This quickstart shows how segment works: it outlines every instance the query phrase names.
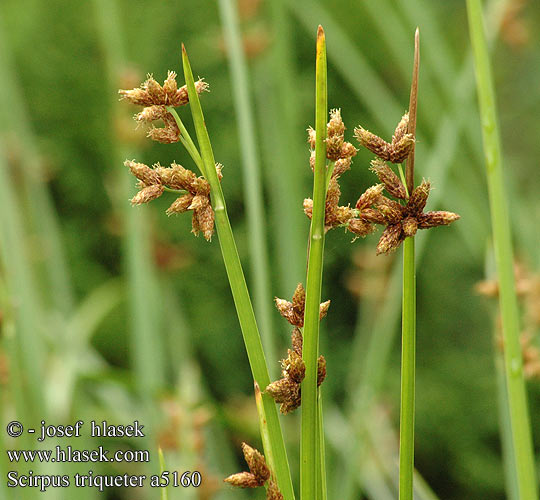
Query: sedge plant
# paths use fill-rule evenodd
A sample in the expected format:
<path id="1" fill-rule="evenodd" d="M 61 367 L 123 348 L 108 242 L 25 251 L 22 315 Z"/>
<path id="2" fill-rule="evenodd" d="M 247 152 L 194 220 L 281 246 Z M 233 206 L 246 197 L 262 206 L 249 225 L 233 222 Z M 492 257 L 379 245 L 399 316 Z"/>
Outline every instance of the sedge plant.
<path id="1" fill-rule="evenodd" d="M 368 198 L 370 193 L 368 204 L 360 198 L 356 204 L 361 220 L 386 226 L 377 246 L 377 253 L 382 254 L 395 251 L 403 242 L 402 316 L 401 395 L 399 449 L 399 500 L 413 500 L 414 454 L 415 380 L 416 346 L 416 295 L 415 236 L 418 229 L 426 229 L 441 225 L 447 225 L 460 218 L 457 214 L 445 211 L 424 211 L 431 188 L 430 182 L 425 179 L 415 188 L 414 172 L 417 106 L 418 98 L 419 47 L 419 32 L 417 28 L 415 35 L 415 50 L 409 108 L 409 112 L 404 115 L 396 128 L 390 144 L 360 126 L 354 131 L 361 145 L 373 152 L 377 157 L 372 163 L 372 169 L 382 183 L 372 187 L 361 196 Z M 397 164 L 398 176 L 386 163 Z M 384 189 L 396 200 L 388 198 L 382 194 Z M 406 162 L 405 173 L 401 165 Z"/>
<path id="2" fill-rule="evenodd" d="M 390 144 L 360 126 L 354 130 L 359 143 L 377 155 L 370 165 L 381 183 L 367 189 L 353 206 L 340 204 L 340 177 L 350 168 L 357 149 L 344 139 L 346 129 L 339 109 L 332 109 L 328 123 L 326 41 L 323 29 L 319 26 L 317 34 L 316 57 L 315 129 L 309 128 L 310 164 L 313 174 L 313 197 L 304 199 L 304 212 L 311 220 L 309 236 L 306 287 L 298 283 L 291 301 L 275 298 L 278 312 L 293 326 L 288 356 L 281 361 L 283 377 L 271 383 L 257 324 L 229 220 L 221 184 L 223 168 L 215 160 L 199 97 L 209 87 L 202 79 L 195 82 L 186 50 L 182 47 L 182 59 L 186 86 L 178 87 L 175 73 L 171 71 L 162 86 L 150 75 L 140 88 L 119 91 L 126 100 L 145 107 L 135 118 L 140 122 L 162 121 L 165 127 L 149 129 L 148 136 L 161 143 L 182 143 L 199 170 L 201 177 L 174 162 L 169 168 L 156 164 L 151 168 L 135 161 L 125 161 L 126 165 L 139 180 L 139 191 L 131 200 L 134 205 L 146 203 L 170 191 L 178 197 L 167 210 L 168 215 L 192 211 L 192 231 L 210 241 L 216 229 L 254 380 L 264 455 L 244 442 L 242 448 L 249 470 L 228 476 L 225 481 L 231 485 L 247 488 L 265 487 L 268 500 L 295 499 L 285 446 L 275 403 L 279 404 L 281 413 L 288 414 L 302 405 L 300 469 L 300 500 L 327 500 L 321 385 L 326 376 L 326 361 L 319 351 L 319 323 L 328 311 L 331 301 L 321 302 L 325 235 L 329 230 L 340 227 L 353 234 L 355 239 L 372 233 L 378 224 L 385 226 L 377 247 L 377 254 L 389 254 L 404 242 L 402 399 L 400 443 L 400 499 L 412 499 L 414 414 L 415 300 L 414 236 L 417 230 L 449 224 L 460 217 L 450 212 L 424 212 L 430 188 L 428 180 L 414 187 L 414 156 L 418 67 L 418 36 L 417 32 L 410 111 L 401 118 Z M 175 108 L 189 104 L 196 133 L 196 143 L 191 137 Z M 398 164 L 399 177 L 386 163 Z M 407 168 L 404 174 L 401 164 L 407 160 Z M 385 189 L 395 200 L 383 195 Z"/>
<path id="3" fill-rule="evenodd" d="M 496 267 L 499 285 L 499 303 L 501 315 L 504 352 L 504 366 L 515 469 L 520 499 L 534 500 L 538 498 L 538 484 L 536 476 L 534 456 L 526 390 L 523 373 L 523 361 L 519 335 L 520 331 L 519 311 L 515 285 L 512 240 L 510 221 L 503 179 L 501 145 L 494 88 L 484 25 L 481 0 L 467 0 L 467 8 L 471 41 L 474 55 L 478 98 L 481 118 L 487 180 Z"/>
<path id="4" fill-rule="evenodd" d="M 170 72 L 162 86 L 150 76 L 138 89 L 119 91 L 126 100 L 145 107 L 135 118 L 140 122 L 163 121 L 165 127 L 149 129 L 149 137 L 161 143 L 182 143 L 202 175 L 198 176 L 192 171 L 174 163 L 169 167 L 163 167 L 157 164 L 152 168 L 134 161 L 126 161 L 126 165 L 139 180 L 139 191 L 131 200 L 134 205 L 146 203 L 159 197 L 165 192 L 173 192 L 178 196 L 166 212 L 170 215 L 191 210 L 193 231 L 196 235 L 202 233 L 206 240 L 210 240 L 216 228 L 224 261 L 254 380 L 259 387 L 267 387 L 270 383 L 267 365 L 258 328 L 231 227 L 221 185 L 221 165 L 216 164 L 201 105 L 199 99 L 199 94 L 207 90 L 209 86 L 201 80 L 195 82 L 186 50 L 182 47 L 182 60 L 186 85 L 178 89 L 175 72 Z M 260 412 L 265 425 L 264 430 L 265 457 L 245 443 L 243 450 L 251 471 L 229 481 L 234 485 L 236 480 L 245 481 L 240 486 L 267 486 L 269 498 L 282 498 L 293 500 L 294 494 L 283 437 L 274 400 L 266 392 L 260 395 Z M 175 108 L 189 103 L 196 132 L 197 146 L 188 132 Z"/>

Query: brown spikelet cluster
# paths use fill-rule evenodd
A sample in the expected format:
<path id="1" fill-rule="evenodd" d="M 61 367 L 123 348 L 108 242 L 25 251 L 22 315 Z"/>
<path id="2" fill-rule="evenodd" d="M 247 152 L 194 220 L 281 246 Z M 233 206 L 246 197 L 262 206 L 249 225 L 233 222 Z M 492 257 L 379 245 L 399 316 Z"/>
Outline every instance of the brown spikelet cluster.
<path id="1" fill-rule="evenodd" d="M 301 328 L 304 324 L 305 297 L 306 295 L 305 290 L 301 282 L 297 287 L 294 293 L 291 301 L 284 300 L 276 297 L 275 300 L 276 306 L 280 314 L 292 325 Z M 330 305 L 330 301 L 325 301 L 320 306 L 320 317 L 321 319 L 325 317 L 328 311 Z"/>
<path id="2" fill-rule="evenodd" d="M 332 110 L 328 125 L 327 158 L 335 163 L 328 185 L 325 208 L 325 231 L 338 227 L 343 227 L 357 237 L 366 236 L 374 231 L 377 224 L 385 226 L 377 247 L 377 254 L 389 253 L 397 249 L 404 239 L 415 235 L 418 229 L 424 229 L 449 224 L 459 219 L 459 215 L 445 211 L 432 211 L 424 212 L 431 186 L 429 182 L 425 180 L 408 195 L 407 188 L 399 177 L 386 162 L 399 163 L 403 162 L 413 150 L 415 142 L 414 136 L 408 132 L 409 122 L 409 114 L 405 113 L 395 129 L 391 144 L 360 127 L 355 130 L 355 135 L 359 142 L 378 156 L 371 163 L 371 169 L 379 179 L 380 183 L 369 188 L 360 196 L 354 208 L 340 204 L 341 192 L 338 179 L 350 166 L 352 156 L 357 153 L 355 148 L 350 149 L 344 138 L 345 128 L 339 110 Z M 312 150 L 310 162 L 313 170 L 314 162 L 315 130 L 308 128 L 308 141 Z M 305 214 L 311 219 L 313 211 L 313 200 L 306 198 L 303 205 Z M 382 194 L 385 190 L 392 199 Z"/>
<path id="3" fill-rule="evenodd" d="M 242 442 L 242 450 L 247 464 L 249 468 L 249 472 L 242 472 L 231 475 L 223 480 L 234 487 L 247 488 L 254 488 L 261 487 L 268 482 L 267 495 L 267 500 L 282 500 L 283 496 L 279 490 L 277 485 L 271 477 L 271 472 L 267 465 L 264 457 L 259 451 Z"/>
<path id="4" fill-rule="evenodd" d="M 415 140 L 412 134 L 407 133 L 409 118 L 408 113 L 405 113 L 396 128 L 392 138 L 392 142 L 388 143 L 378 136 L 359 126 L 354 131 L 355 136 L 361 145 L 372 151 L 375 155 L 384 160 L 394 163 L 402 163 L 407 157 L 414 146 Z"/>
<path id="5" fill-rule="evenodd" d="M 294 327 L 291 337 L 292 349 L 288 349 L 288 357 L 281 360 L 282 372 L 282 378 L 268 385 L 265 390 L 280 406 L 281 413 L 286 414 L 298 408 L 301 403 L 301 384 L 305 375 L 305 366 L 302 356 L 303 337 L 300 328 L 304 326 L 305 292 L 303 285 L 299 284 L 294 292 L 292 301 L 276 298 L 276 306 L 281 315 Z M 326 359 L 321 355 L 318 360 L 318 375 L 317 386 L 321 385 L 326 376 Z M 331 301 L 325 301 L 320 306 L 320 319 L 324 318 L 328 311 Z"/>
<path id="6" fill-rule="evenodd" d="M 143 110 L 135 116 L 135 120 L 140 123 L 151 123 L 160 120 L 164 122 L 164 127 L 157 128 L 152 126 L 148 133 L 148 137 L 160 143 L 171 143 L 178 142 L 180 137 L 180 131 L 172 114 L 168 112 L 167 106 L 176 107 L 187 104 L 189 100 L 186 85 L 178 88 L 175 72 L 170 71 L 162 86 L 149 74 L 147 79 L 140 87 L 129 90 L 118 90 L 122 98 L 136 105 L 144 106 Z M 208 85 L 202 80 L 198 80 L 195 84 L 196 89 L 199 94 L 208 90 Z"/>
<path id="7" fill-rule="evenodd" d="M 405 238 L 414 236 L 418 229 L 424 229 L 449 224 L 459 219 L 459 215 L 445 211 L 424 211 L 431 188 L 430 182 L 426 180 L 412 190 L 409 196 L 405 185 L 395 172 L 389 167 L 386 161 L 397 163 L 404 161 L 412 150 L 415 141 L 412 135 L 407 133 L 408 119 L 407 112 L 396 127 L 391 144 L 386 142 L 360 127 L 355 130 L 356 136 L 360 143 L 379 156 L 371 162 L 371 170 L 379 177 L 380 184 L 371 187 L 361 195 L 356 204 L 355 218 L 349 222 L 348 229 L 354 233 L 357 226 L 363 231 L 373 230 L 373 224 L 384 225 L 385 229 L 380 237 L 377 247 L 377 254 L 384 254 L 389 253 L 397 249 Z M 390 198 L 382 194 L 384 190 L 395 199 Z"/>
<path id="8" fill-rule="evenodd" d="M 346 128 L 341 116 L 341 110 L 337 109 L 333 109 L 330 113 L 330 120 L 327 124 L 326 153 L 326 157 L 331 161 L 336 163 L 333 176 L 338 176 L 350 168 L 351 158 L 356 155 L 357 149 L 350 143 L 344 141 L 344 133 Z M 316 133 L 312 127 L 308 127 L 308 141 L 311 151 L 310 163 L 313 170 L 314 169 Z"/>
<path id="9" fill-rule="evenodd" d="M 524 315 L 523 321 L 524 329 L 520 335 L 523 364 L 524 375 L 528 379 L 540 380 L 540 348 L 539 343 L 540 339 L 538 333 L 540 329 L 540 274 L 534 274 L 521 263 L 517 261 L 514 266 L 514 270 L 516 290 L 521 307 Z M 479 282 L 476 284 L 475 288 L 478 293 L 490 298 L 497 298 L 499 294 L 499 285 L 497 280 L 492 279 Z M 497 344 L 501 351 L 504 349 L 502 336 L 499 332 L 497 336 Z"/>
<path id="10" fill-rule="evenodd" d="M 214 230 L 214 213 L 210 200 L 210 188 L 208 182 L 202 177 L 197 177 L 195 173 L 173 162 L 170 167 L 164 167 L 158 164 L 151 168 L 144 164 L 128 160 L 124 163 L 139 180 L 139 191 L 131 200 L 132 205 L 137 205 L 150 202 L 162 195 L 166 187 L 181 194 L 170 206 L 167 210 L 168 215 L 185 212 L 189 210 L 193 210 L 192 225 L 192 232 L 197 236 L 201 231 L 206 240 L 210 241 Z M 221 179 L 221 167 L 219 164 L 215 166 Z"/>
<path id="11" fill-rule="evenodd" d="M 286 359 L 281 360 L 282 372 L 282 378 L 268 385 L 265 390 L 280 406 L 281 413 L 287 414 L 298 408 L 301 404 L 301 384 L 305 375 L 305 366 L 302 356 L 303 337 L 299 328 L 295 327 L 291 335 L 292 349 L 288 349 L 288 355 Z M 326 377 L 326 361 L 323 355 L 320 355 L 318 359 L 317 388 L 321 385 Z"/>
<path id="12" fill-rule="evenodd" d="M 328 185 L 325 209 L 325 231 L 341 226 L 346 226 L 353 217 L 354 213 L 350 206 L 343 206 L 339 205 L 341 194 L 339 183 L 339 179 L 342 174 L 350 169 L 352 158 L 357 152 L 356 148 L 351 144 L 344 141 L 344 136 L 345 126 L 342 119 L 340 110 L 336 109 L 331 111 L 330 116 L 330 120 L 327 125 L 327 158 L 332 162 L 331 166 L 326 168 L 332 168 L 332 173 Z M 310 127 L 308 130 L 308 140 L 311 150 L 310 164 L 313 171 L 315 159 L 315 141 L 316 135 L 314 130 Z M 304 201 L 303 207 L 305 214 L 310 218 L 312 217 L 313 205 L 313 200 L 307 197 Z"/>

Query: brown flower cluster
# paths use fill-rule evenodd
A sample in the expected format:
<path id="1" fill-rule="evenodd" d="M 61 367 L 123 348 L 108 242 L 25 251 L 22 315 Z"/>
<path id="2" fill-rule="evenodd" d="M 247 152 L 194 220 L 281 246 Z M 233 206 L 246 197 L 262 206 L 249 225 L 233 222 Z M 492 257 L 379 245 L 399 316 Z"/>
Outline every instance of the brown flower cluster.
<path id="1" fill-rule="evenodd" d="M 365 231 L 375 223 L 386 226 L 377 245 L 377 254 L 389 253 L 397 249 L 405 238 L 414 236 L 418 229 L 426 229 L 437 226 L 447 225 L 459 219 L 459 215 L 445 211 L 434 211 L 424 212 L 431 187 L 430 182 L 425 180 L 409 194 L 405 186 L 401 180 L 385 161 L 396 163 L 404 161 L 414 146 L 415 140 L 411 134 L 406 133 L 408 126 L 408 112 L 402 118 L 395 130 L 391 144 L 360 127 L 355 130 L 356 136 L 360 143 L 378 156 L 371 164 L 371 169 L 378 177 L 381 183 L 368 189 L 357 201 L 355 219 L 349 223 L 349 230 L 354 232 L 357 224 L 361 231 Z M 397 201 L 383 195 L 384 190 Z"/>
<path id="2" fill-rule="evenodd" d="M 415 140 L 412 134 L 407 133 L 409 118 L 408 113 L 405 113 L 396 128 L 390 144 L 379 137 L 360 126 L 355 129 L 355 136 L 361 145 L 372 151 L 375 155 L 384 160 L 394 163 L 402 163 L 407 157 L 414 146 Z"/>
<path id="3" fill-rule="evenodd" d="M 168 215 L 185 212 L 189 210 L 193 210 L 192 225 L 192 232 L 197 236 L 201 231 L 206 240 L 210 241 L 214 230 L 214 213 L 210 201 L 210 188 L 208 182 L 202 177 L 197 177 L 195 173 L 173 162 L 170 167 L 164 167 L 158 164 L 151 168 L 144 164 L 126 160 L 125 164 L 139 180 L 138 186 L 140 190 L 131 200 L 132 205 L 147 203 L 161 196 L 166 188 L 182 193 L 170 206 L 167 210 Z M 221 166 L 217 164 L 216 169 L 221 180 Z"/>
<path id="4" fill-rule="evenodd" d="M 356 155 L 357 151 L 355 147 L 350 143 L 344 141 L 344 132 L 346 128 L 343 122 L 340 110 L 335 109 L 330 112 L 330 120 L 327 125 L 327 159 L 333 162 L 331 166 L 326 168 L 332 168 L 332 173 L 328 185 L 325 212 L 325 230 L 327 231 L 335 227 L 346 225 L 353 216 L 354 213 L 350 206 L 340 206 L 339 204 L 341 193 L 339 182 L 340 176 L 349 169 L 352 162 L 352 157 Z M 316 135 L 315 131 L 310 127 L 308 130 L 308 140 L 311 150 L 310 164 L 313 171 L 315 160 L 315 145 Z M 313 208 L 313 199 L 306 198 L 303 205 L 305 214 L 311 219 Z"/>
<path id="5" fill-rule="evenodd" d="M 303 285 L 299 283 L 294 293 L 291 301 L 284 300 L 276 297 L 275 300 L 276 306 L 279 312 L 291 325 L 302 328 L 304 324 L 305 298 L 306 294 Z M 328 311 L 330 304 L 330 300 L 329 300 L 320 304 L 320 319 L 324 318 Z"/>
<path id="6" fill-rule="evenodd" d="M 305 375 L 305 366 L 302 356 L 303 337 L 300 328 L 304 326 L 305 292 L 303 285 L 299 284 L 296 289 L 291 302 L 276 297 L 276 306 L 281 315 L 294 326 L 291 337 L 292 349 L 288 349 L 288 355 L 286 359 L 281 360 L 282 372 L 282 378 L 268 385 L 266 391 L 280 406 L 281 413 L 286 414 L 301 406 L 301 384 Z M 326 359 L 321 355 L 318 359 L 318 373 L 317 386 L 321 385 L 326 376 Z M 326 317 L 330 304 L 330 300 L 320 304 L 320 318 Z"/>
<path id="7" fill-rule="evenodd" d="M 369 188 L 359 198 L 354 208 L 339 204 L 341 193 L 338 180 L 341 174 L 350 168 L 351 159 L 357 150 L 343 141 L 344 127 L 339 111 L 333 110 L 328 126 L 327 157 L 333 161 L 337 158 L 328 186 L 325 209 L 325 231 L 338 227 L 343 227 L 357 236 L 365 236 L 374 231 L 377 224 L 386 226 L 377 246 L 377 254 L 388 253 L 396 249 L 406 237 L 414 236 L 418 230 L 449 224 L 460 218 L 458 214 L 444 211 L 434 211 L 424 212 L 430 190 L 430 183 L 425 180 L 408 195 L 406 187 L 401 180 L 385 161 L 401 164 L 407 157 L 416 143 L 413 135 L 407 132 L 409 124 L 409 114 L 405 113 L 395 129 L 391 144 L 361 127 L 355 128 L 355 135 L 361 145 L 367 148 L 378 156 L 371 164 L 371 170 L 378 176 L 380 183 Z M 313 204 L 312 199 L 304 199 L 304 211 L 308 217 L 312 218 Z M 308 140 L 313 150 L 315 138 L 315 133 L 311 127 L 308 131 Z M 385 189 L 395 200 L 383 195 Z M 311 165 L 313 169 L 314 159 L 312 151 Z"/>
<path id="8" fill-rule="evenodd" d="M 180 131 L 176 122 L 173 116 L 167 109 L 168 106 L 173 107 L 183 106 L 189 102 L 187 86 L 178 87 L 176 80 L 176 73 L 170 70 L 167 77 L 162 87 L 150 74 L 140 87 L 129 90 L 118 90 L 121 97 L 136 105 L 144 106 L 144 110 L 135 115 L 135 120 L 140 123 L 149 123 L 160 120 L 164 122 L 164 127 L 158 128 L 152 126 L 148 133 L 148 137 L 160 143 L 171 143 L 178 142 L 180 137 Z M 199 80 L 195 84 L 196 89 L 199 94 L 208 90 L 208 85 L 203 80 Z"/>
<path id="9" fill-rule="evenodd" d="M 259 451 L 242 442 L 242 450 L 247 464 L 249 468 L 249 472 L 242 472 L 234 474 L 224 479 L 224 481 L 233 486 L 244 488 L 256 488 L 264 485 L 268 480 L 267 496 L 267 500 L 283 500 L 283 497 L 279 490 L 277 485 L 271 478 L 271 474 L 264 457 Z"/>
<path id="10" fill-rule="evenodd" d="M 339 175 L 349 168 L 350 168 L 351 158 L 356 155 L 357 149 L 350 143 L 344 141 L 344 133 L 346 128 L 342 119 L 340 109 L 334 109 L 330 111 L 330 120 L 327 124 L 326 153 L 327 159 L 334 162 L 339 162 L 338 169 Z M 308 127 L 308 140 L 311 150 L 311 154 L 310 161 L 312 168 L 314 168 L 316 133 L 312 127 Z"/>
<path id="11" fill-rule="evenodd" d="M 413 190 L 412 194 L 407 198 L 405 188 L 401 181 L 393 171 L 382 161 L 378 159 L 372 162 L 372 169 L 378 176 L 381 183 L 368 189 L 359 199 L 356 205 L 357 212 L 359 219 L 367 223 L 384 225 L 386 227 L 381 236 L 377 248 L 377 254 L 388 253 L 397 249 L 403 240 L 407 237 L 415 235 L 418 229 L 426 229 L 437 226 L 449 224 L 459 219 L 459 215 L 444 211 L 436 211 L 424 212 L 431 186 L 429 182 L 425 180 Z M 382 195 L 383 189 L 393 196 L 404 201 L 401 203 Z"/>

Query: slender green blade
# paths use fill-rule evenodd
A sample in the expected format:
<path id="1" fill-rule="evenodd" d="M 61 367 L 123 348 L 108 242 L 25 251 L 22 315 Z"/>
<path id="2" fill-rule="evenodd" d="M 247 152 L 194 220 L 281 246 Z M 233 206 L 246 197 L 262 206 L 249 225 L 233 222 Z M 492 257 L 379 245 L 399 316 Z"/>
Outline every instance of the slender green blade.
<path id="1" fill-rule="evenodd" d="M 519 312 L 515 287 L 513 249 L 509 215 L 502 171 L 502 156 L 494 87 L 491 71 L 491 65 L 487 46 L 481 0 L 467 0 L 470 35 L 475 59 L 476 74 L 485 156 L 485 163 L 489 196 L 496 265 L 500 289 L 499 302 L 501 310 L 506 381 L 520 498 L 534 500 L 538 498 L 538 491 L 526 390 L 523 375 L 523 365 L 519 335 L 520 329 Z"/>
<path id="2" fill-rule="evenodd" d="M 211 188 L 212 205 L 215 213 L 216 226 L 222 253 L 251 368 L 255 382 L 261 387 L 266 388 L 270 382 L 269 374 L 263 349 L 249 294 L 226 209 L 225 201 L 215 167 L 215 161 L 200 102 L 195 87 L 193 75 L 187 54 L 183 46 L 182 56 L 185 80 L 187 85 L 191 111 L 206 175 Z M 294 500 L 294 494 L 284 442 L 275 402 L 269 395 L 265 394 L 262 397 L 267 420 L 270 442 L 272 449 L 264 452 L 273 456 L 275 461 L 275 468 L 274 472 L 281 492 L 286 500 Z"/>
<path id="3" fill-rule="evenodd" d="M 316 137 L 313 197 L 313 212 L 310 232 L 304 327 L 303 356 L 306 367 L 305 377 L 302 383 L 301 456 L 301 500 L 312 500 L 317 498 L 317 486 L 320 470 L 317 466 L 319 436 L 317 431 L 319 426 L 317 394 L 317 373 L 319 342 L 319 307 L 321 296 L 325 225 L 326 178 L 326 151 L 327 95 L 327 69 L 325 36 L 323 29 L 319 26 L 317 36 L 316 69 Z"/>
<path id="4" fill-rule="evenodd" d="M 158 448 L 158 453 L 160 468 L 160 474 L 164 474 L 163 473 L 166 469 L 165 461 L 163 453 L 161 447 Z M 161 489 L 160 487 L 160 492 L 161 500 L 169 500 L 168 489 L 168 487 L 162 487 Z"/>

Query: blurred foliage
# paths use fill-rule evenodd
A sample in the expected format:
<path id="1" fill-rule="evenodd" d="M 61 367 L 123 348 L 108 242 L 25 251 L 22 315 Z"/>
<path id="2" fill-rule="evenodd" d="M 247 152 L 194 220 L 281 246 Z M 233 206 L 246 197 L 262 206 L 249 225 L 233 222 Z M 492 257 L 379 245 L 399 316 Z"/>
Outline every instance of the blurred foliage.
<path id="1" fill-rule="evenodd" d="M 25 362 L 13 357 L 13 339 L 17 337 L 21 296 L 10 275 L 10 252 L 18 251 L 13 238 L 2 237 L 6 248 L 0 269 L 2 336 L 0 366 L 2 421 L 48 416 L 57 423 L 106 419 L 122 424 L 137 419 L 148 423 L 153 472 L 158 472 L 157 442 L 163 445 L 167 466 L 192 470 L 199 466 L 212 488 L 220 486 L 220 478 L 239 469 L 238 444 L 243 440 L 259 445 L 250 373 L 216 237 L 211 244 L 191 236 L 189 216 L 165 217 L 166 201 L 130 209 L 121 159 L 125 156 L 165 165 L 175 160 L 191 168 L 187 154 L 177 145 L 150 144 L 141 137 L 126 142 L 136 125 L 125 120 L 135 110 L 117 100 L 116 88 L 128 79 L 135 87 L 149 72 L 161 81 L 169 68 L 180 73 L 180 42 L 186 43 L 196 75 L 204 76 L 212 91 L 201 99 L 217 160 L 225 166 L 223 185 L 237 242 L 249 283 L 249 258 L 239 162 L 241 141 L 237 134 L 226 48 L 215 2 L 115 2 L 108 34 L 120 41 L 124 54 L 115 53 L 103 32 L 101 2 L 3 0 L 0 6 L 0 47 L 3 53 L 0 83 L 2 99 L 1 154 L 17 218 L 7 220 L 9 212 L 1 211 L 2 235 L 18 223 L 37 306 L 23 311 L 34 316 L 38 373 L 32 390 L 43 394 L 44 403 L 26 416 L 13 378 L 25 370 Z M 273 295 L 288 298 L 305 271 L 300 266 L 293 276 L 283 276 L 278 227 L 290 221 L 276 218 L 276 204 L 281 203 L 274 178 L 298 168 L 297 204 L 310 195 L 311 177 L 304 131 L 314 120 L 314 40 L 317 22 L 327 28 L 330 107 L 341 107 L 350 138 L 356 124 L 388 136 L 407 105 L 414 29 L 419 24 L 422 35 L 417 176 L 434 150 L 432 180 L 440 206 L 463 215 L 457 225 L 419 235 L 423 247 L 418 266 L 418 359 L 416 466 L 440 499 L 505 498 L 496 400 L 497 396 L 493 341 L 495 311 L 473 290 L 476 282 L 485 278 L 485 257 L 489 247 L 489 221 L 474 93 L 454 94 L 469 51 L 464 1 L 388 0 L 379 2 L 334 0 L 276 1 L 238 0 L 241 26 L 250 67 L 264 177 Z M 517 252 L 532 272 L 540 272 L 538 142 L 540 106 L 540 7 L 530 0 L 509 0 L 503 17 L 501 36 L 494 42 L 493 58 Z M 350 243 L 350 236 L 336 230 L 327 237 L 323 297 L 333 300 L 320 344 L 329 364 L 325 399 L 330 410 L 350 406 L 353 395 L 345 380 L 364 358 L 353 358 L 357 316 L 369 325 L 381 320 L 375 295 L 385 293 L 387 270 L 377 277 L 367 267 L 396 257 L 368 258 L 366 252 L 374 253 L 375 237 Z M 148 362 L 164 377 L 148 394 L 141 394 L 134 350 L 132 286 L 140 286 L 139 313 L 146 303 L 153 312 L 152 330 L 141 333 L 155 350 Z M 73 304 L 66 308 L 52 299 L 55 289 L 46 273 L 54 259 L 40 220 L 43 208 L 35 204 L 37 193 L 50 201 L 73 294 Z M 395 339 L 378 401 L 397 429 L 399 416 L 399 342 Z M 360 150 L 342 184 L 342 200 L 353 202 L 375 178 L 367 168 L 371 154 Z M 287 128 L 275 98 L 289 75 L 295 98 L 293 137 L 279 136 Z M 273 60 L 279 14 L 286 20 L 288 76 Z M 339 451 L 329 445 L 329 482 L 338 493 L 343 466 Z M 296 416 L 284 421 L 292 465 L 296 462 L 298 437 Z M 540 419 L 540 385 L 533 380 L 529 386 L 533 430 Z M 457 131 L 457 144 L 436 149 L 445 118 Z M 285 353 L 288 331 L 276 312 L 272 320 L 280 353 Z M 107 498 L 158 498 L 158 491 L 117 491 Z M 138 237 L 143 245 L 131 269 L 126 256 Z M 215 498 L 241 498 L 241 493 L 224 489 Z M 364 74 L 352 63 L 360 56 L 371 73 Z M 305 225 L 297 228 L 304 242 L 309 221 L 291 216 Z M 138 282 L 133 277 L 141 262 L 149 264 Z M 58 400 L 69 400 L 64 413 L 54 412 Z M 85 338 L 76 317 L 90 325 Z M 365 487 L 366 498 L 386 498 Z M 143 222 L 130 224 L 128 210 Z M 8 491 L 5 498 L 19 498 L 19 492 Z M 535 444 L 540 449 L 540 435 L 535 431 Z M 28 489 L 21 498 L 36 498 Z"/>

